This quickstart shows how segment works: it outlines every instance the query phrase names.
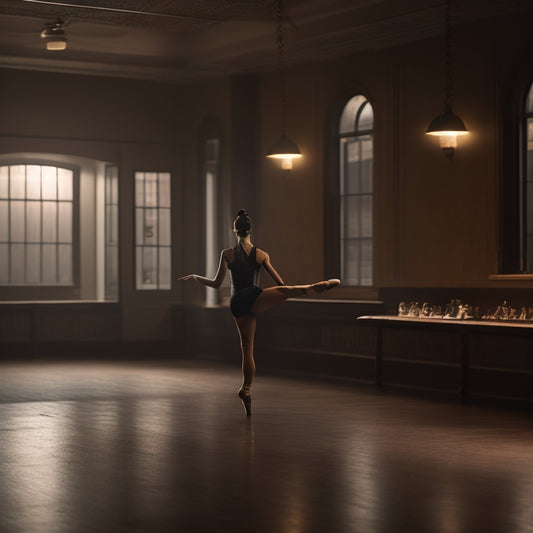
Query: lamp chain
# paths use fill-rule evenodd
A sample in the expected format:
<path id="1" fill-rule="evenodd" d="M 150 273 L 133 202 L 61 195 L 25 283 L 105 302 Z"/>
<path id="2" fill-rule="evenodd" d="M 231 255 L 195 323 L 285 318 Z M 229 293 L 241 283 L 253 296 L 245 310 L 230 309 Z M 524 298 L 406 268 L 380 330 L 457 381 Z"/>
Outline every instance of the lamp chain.
<path id="1" fill-rule="evenodd" d="M 446 29 L 445 27 L 446 36 L 445 65 L 446 71 L 444 107 L 445 112 L 451 111 L 453 107 L 453 82 L 452 59 L 452 30 L 450 22 L 450 8 L 451 0 L 447 0 L 446 7 Z"/>
<path id="2" fill-rule="evenodd" d="M 286 50 L 284 41 L 282 13 L 282 0 L 275 0 L 276 30 L 276 40 L 278 51 L 278 67 L 280 76 L 281 108 L 281 128 L 282 136 L 286 136 L 286 95 L 285 64 Z"/>

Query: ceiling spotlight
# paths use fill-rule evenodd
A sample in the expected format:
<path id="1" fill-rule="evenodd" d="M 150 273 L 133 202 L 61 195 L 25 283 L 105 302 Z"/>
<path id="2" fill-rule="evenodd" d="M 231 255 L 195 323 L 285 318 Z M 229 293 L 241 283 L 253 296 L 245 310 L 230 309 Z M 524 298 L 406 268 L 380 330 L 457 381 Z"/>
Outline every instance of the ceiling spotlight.
<path id="1" fill-rule="evenodd" d="M 67 47 L 67 41 L 65 32 L 63 29 L 64 23 L 61 19 L 57 19 L 57 21 L 53 23 L 47 24 L 41 32 L 40 36 L 46 41 L 46 50 L 65 50 Z"/>

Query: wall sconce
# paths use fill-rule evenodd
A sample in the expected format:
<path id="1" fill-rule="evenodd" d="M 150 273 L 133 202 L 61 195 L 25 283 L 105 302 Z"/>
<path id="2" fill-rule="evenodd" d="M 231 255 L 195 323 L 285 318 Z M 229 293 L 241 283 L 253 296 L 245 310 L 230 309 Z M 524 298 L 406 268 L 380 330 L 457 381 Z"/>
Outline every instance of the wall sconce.
<path id="1" fill-rule="evenodd" d="M 266 156 L 273 159 L 278 159 L 282 161 L 282 168 L 286 170 L 292 169 L 292 160 L 303 157 L 296 143 L 287 137 L 286 132 L 286 110 L 287 106 L 286 101 L 285 72 L 285 54 L 284 37 L 282 23 L 282 9 L 281 0 L 276 0 L 275 4 L 276 16 L 276 38 L 278 50 L 278 68 L 280 76 L 281 102 L 281 136 L 279 140 L 272 145 Z"/>
<path id="2" fill-rule="evenodd" d="M 457 137 L 470 134 L 461 118 L 454 114 L 452 109 L 453 105 L 453 84 L 452 61 L 451 53 L 452 51 L 452 42 L 450 18 L 450 4 L 451 0 L 447 0 L 446 9 L 446 80 L 444 106 L 444 112 L 431 121 L 426 131 L 426 134 L 439 137 L 439 144 L 446 157 L 451 160 L 454 156 L 457 145 Z"/>
<path id="3" fill-rule="evenodd" d="M 46 50 L 65 50 L 67 47 L 67 42 L 66 35 L 63 29 L 65 22 L 58 18 L 57 21 L 53 23 L 47 24 L 41 32 L 41 38 L 45 39 L 46 45 Z"/>

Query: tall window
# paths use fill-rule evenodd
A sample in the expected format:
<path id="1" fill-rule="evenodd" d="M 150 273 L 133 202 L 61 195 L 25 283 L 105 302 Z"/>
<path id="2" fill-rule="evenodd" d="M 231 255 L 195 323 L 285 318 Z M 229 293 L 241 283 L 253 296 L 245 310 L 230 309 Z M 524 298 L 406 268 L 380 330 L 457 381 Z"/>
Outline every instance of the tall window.
<path id="1" fill-rule="evenodd" d="M 136 288 L 140 290 L 152 290 L 171 289 L 171 201 L 170 172 L 135 172 L 135 199 L 136 239 Z"/>
<path id="2" fill-rule="evenodd" d="M 218 197 L 217 193 L 218 183 L 219 151 L 219 139 L 209 139 L 205 141 L 204 164 L 205 196 L 205 258 L 206 262 L 205 267 L 206 277 L 214 278 L 218 266 L 219 254 L 217 234 L 217 211 Z M 218 292 L 206 287 L 206 305 L 214 305 L 218 303 Z"/>
<path id="3" fill-rule="evenodd" d="M 522 162 L 520 174 L 520 217 L 521 221 L 520 250 L 521 263 L 520 268 L 522 273 L 533 273 L 533 83 L 528 93 L 525 103 L 522 131 Z"/>
<path id="4" fill-rule="evenodd" d="M 118 167 L 115 165 L 106 165 L 104 178 L 105 184 L 104 200 L 105 208 L 105 298 L 109 300 L 118 300 L 119 292 L 118 280 L 119 264 L 119 242 L 118 219 L 119 204 L 118 191 Z"/>
<path id="5" fill-rule="evenodd" d="M 16 164 L 0 166 L 0 285 L 21 286 L 72 286 L 74 282 L 73 233 L 73 221 L 75 216 L 74 187 L 75 174 L 71 169 L 54 166 L 34 164 Z"/>
<path id="6" fill-rule="evenodd" d="M 373 116 L 373 108 L 364 96 L 358 95 L 350 99 L 343 109 L 339 124 L 339 160 L 340 180 L 339 184 L 340 206 L 340 275 L 344 284 L 355 286 L 371 286 L 373 282 Z"/>

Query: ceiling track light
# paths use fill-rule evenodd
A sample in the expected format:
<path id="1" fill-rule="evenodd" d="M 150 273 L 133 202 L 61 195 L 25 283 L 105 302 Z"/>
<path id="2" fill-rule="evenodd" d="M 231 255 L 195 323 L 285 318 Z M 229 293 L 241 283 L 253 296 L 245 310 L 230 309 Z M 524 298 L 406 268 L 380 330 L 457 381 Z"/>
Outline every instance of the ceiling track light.
<path id="1" fill-rule="evenodd" d="M 446 45 L 446 79 L 444 103 L 444 112 L 433 119 L 426 130 L 426 134 L 439 137 L 439 144 L 445 156 L 451 160 L 455 153 L 457 145 L 457 137 L 470 134 L 461 118 L 453 112 L 453 83 L 452 60 L 452 40 L 450 18 L 450 4 L 451 0 L 447 0 L 446 7 L 446 27 L 445 31 Z"/>
<path id="2" fill-rule="evenodd" d="M 40 35 L 42 39 L 44 39 L 46 43 L 46 49 L 48 50 L 59 51 L 67 49 L 67 40 L 65 31 L 63 29 L 65 22 L 58 18 L 57 21 L 49 24 L 42 30 Z"/>

